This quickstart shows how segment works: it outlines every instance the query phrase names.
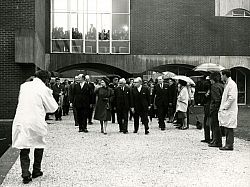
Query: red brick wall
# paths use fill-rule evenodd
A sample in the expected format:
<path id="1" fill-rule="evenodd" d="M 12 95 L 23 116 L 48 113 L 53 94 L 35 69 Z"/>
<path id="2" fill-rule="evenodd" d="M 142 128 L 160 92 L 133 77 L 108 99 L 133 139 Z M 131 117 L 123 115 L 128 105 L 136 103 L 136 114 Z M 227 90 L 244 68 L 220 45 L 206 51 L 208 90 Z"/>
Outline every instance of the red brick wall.
<path id="1" fill-rule="evenodd" d="M 0 53 L 0 119 L 10 119 L 14 117 L 17 101 L 19 89 L 20 84 L 26 80 L 29 76 L 33 74 L 35 70 L 35 66 L 31 64 L 19 64 L 15 63 L 15 30 L 22 28 L 34 29 L 35 25 L 35 0 L 1 0 L 0 3 Z"/>

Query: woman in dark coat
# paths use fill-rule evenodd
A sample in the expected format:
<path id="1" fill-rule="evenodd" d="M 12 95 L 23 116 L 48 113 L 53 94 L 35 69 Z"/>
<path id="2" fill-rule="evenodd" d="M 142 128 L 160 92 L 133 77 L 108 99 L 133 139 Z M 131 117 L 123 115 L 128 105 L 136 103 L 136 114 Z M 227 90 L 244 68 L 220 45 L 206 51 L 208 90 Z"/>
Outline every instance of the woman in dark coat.
<path id="1" fill-rule="evenodd" d="M 108 87 L 108 80 L 104 78 L 101 81 L 101 87 L 96 90 L 96 94 L 98 98 L 97 101 L 95 111 L 94 119 L 99 120 L 101 125 L 101 133 L 107 134 L 107 132 L 106 130 L 108 121 L 111 121 L 111 110 L 110 102 L 113 97 L 113 93 L 112 89 Z"/>

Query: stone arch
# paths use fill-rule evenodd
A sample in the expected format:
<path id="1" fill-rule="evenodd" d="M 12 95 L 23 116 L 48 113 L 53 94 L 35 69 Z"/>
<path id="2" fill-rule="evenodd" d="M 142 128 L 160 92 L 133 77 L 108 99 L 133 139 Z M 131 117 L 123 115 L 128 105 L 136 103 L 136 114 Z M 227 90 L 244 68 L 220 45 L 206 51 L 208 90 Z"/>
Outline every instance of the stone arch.
<path id="1" fill-rule="evenodd" d="M 82 69 L 91 70 L 102 73 L 109 74 L 118 75 L 122 77 L 127 78 L 132 77 L 132 74 L 129 73 L 123 70 L 113 66 L 105 64 L 97 63 L 82 63 L 78 64 L 75 64 L 67 66 L 65 66 L 61 68 L 56 70 L 59 74 L 60 73 L 70 70 L 77 69 Z"/>

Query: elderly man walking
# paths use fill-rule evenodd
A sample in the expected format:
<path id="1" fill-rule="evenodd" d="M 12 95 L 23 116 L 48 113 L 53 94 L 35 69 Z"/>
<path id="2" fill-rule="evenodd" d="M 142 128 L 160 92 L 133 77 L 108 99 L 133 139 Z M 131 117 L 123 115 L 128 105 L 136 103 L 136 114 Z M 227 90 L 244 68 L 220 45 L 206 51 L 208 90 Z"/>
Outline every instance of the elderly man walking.
<path id="1" fill-rule="evenodd" d="M 218 115 L 219 121 L 220 126 L 221 126 L 225 127 L 226 143 L 224 147 L 220 147 L 220 150 L 233 150 L 234 138 L 234 130 L 237 126 L 238 105 L 237 104 L 238 95 L 238 91 L 236 83 L 231 79 L 231 74 L 230 70 L 226 69 L 221 71 L 221 75 L 222 81 L 225 82 L 225 86 L 222 98 Z"/>
<path id="2" fill-rule="evenodd" d="M 34 162 L 33 166 L 32 179 L 43 175 L 43 172 L 41 170 L 41 163 L 45 146 L 45 136 L 47 133 L 47 124 L 45 118 L 46 113 L 53 113 L 58 109 L 58 105 L 54 98 L 53 99 L 52 90 L 48 88 L 45 84 L 50 80 L 50 74 L 48 71 L 40 70 L 35 73 L 35 77 L 33 81 L 27 82 L 21 85 L 20 90 L 18 104 L 16 111 L 15 117 L 13 122 L 12 135 L 12 147 L 20 149 L 20 157 L 22 173 L 23 183 L 28 184 L 31 180 L 31 174 L 29 170 L 30 162 L 29 154 L 30 152 L 30 148 L 35 148 L 34 153 Z"/>

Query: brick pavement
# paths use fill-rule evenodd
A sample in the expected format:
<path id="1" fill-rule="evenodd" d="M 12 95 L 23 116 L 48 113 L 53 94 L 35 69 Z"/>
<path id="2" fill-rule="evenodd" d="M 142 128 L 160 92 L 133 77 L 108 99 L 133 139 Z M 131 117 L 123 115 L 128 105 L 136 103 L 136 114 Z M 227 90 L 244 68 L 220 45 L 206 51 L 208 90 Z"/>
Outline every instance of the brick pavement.
<path id="1" fill-rule="evenodd" d="M 235 141 L 235 150 L 231 152 L 223 152 L 216 148 L 209 148 L 206 144 L 199 142 L 203 137 L 203 131 L 195 129 L 193 125 L 189 130 L 184 131 L 178 130 L 171 124 L 167 124 L 167 131 L 159 131 L 156 119 L 150 126 L 150 134 L 145 136 L 143 126 L 140 126 L 138 135 L 133 133 L 133 123 L 129 122 L 129 134 L 123 134 L 119 133 L 117 124 L 108 124 L 108 135 L 104 135 L 100 133 L 100 126 L 97 121 L 92 125 L 89 126 L 89 133 L 79 133 L 77 128 L 74 126 L 72 115 L 69 116 L 63 117 L 63 121 L 48 121 L 54 123 L 49 125 L 49 133 L 47 138 L 48 144 L 44 156 L 42 167 L 44 172 L 44 176 L 33 180 L 29 185 L 22 185 L 20 165 L 19 158 L 10 170 L 2 184 L 3 187 L 31 186 L 49 186 L 121 186 L 128 187 L 137 186 L 233 186 L 238 186 L 243 187 L 250 186 L 250 142 L 236 138 Z"/>

